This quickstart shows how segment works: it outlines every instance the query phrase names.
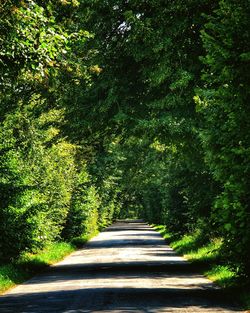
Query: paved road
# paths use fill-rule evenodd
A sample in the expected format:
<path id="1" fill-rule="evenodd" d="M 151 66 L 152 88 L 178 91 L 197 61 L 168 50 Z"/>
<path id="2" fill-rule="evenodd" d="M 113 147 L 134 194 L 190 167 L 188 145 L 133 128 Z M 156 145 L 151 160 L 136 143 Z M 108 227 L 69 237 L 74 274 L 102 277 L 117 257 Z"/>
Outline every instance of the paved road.
<path id="1" fill-rule="evenodd" d="M 107 229 L 92 240 L 82 249 L 72 254 L 64 260 L 51 268 L 46 272 L 37 276 L 13 289 L 8 293 L 0 297 L 0 313 L 37 313 L 44 312 L 48 313 L 61 312 L 65 313 L 112 312 L 146 312 L 150 313 L 159 312 L 196 312 L 205 313 L 212 312 L 231 313 L 240 311 L 227 304 L 221 291 L 208 280 L 199 274 L 182 258 L 178 256 L 165 243 L 161 236 L 144 223 L 138 222 L 128 223 L 117 223 Z"/>

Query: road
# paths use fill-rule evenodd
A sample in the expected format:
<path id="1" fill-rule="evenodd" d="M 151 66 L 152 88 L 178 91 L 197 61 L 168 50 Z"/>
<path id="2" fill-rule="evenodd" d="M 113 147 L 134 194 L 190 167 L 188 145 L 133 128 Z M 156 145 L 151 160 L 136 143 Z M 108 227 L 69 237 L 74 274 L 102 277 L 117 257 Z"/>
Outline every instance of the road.
<path id="1" fill-rule="evenodd" d="M 0 297 L 0 313 L 55 313 L 122 312 L 141 312 L 145 313 L 162 312 L 198 312 L 202 313 L 215 312 L 225 313 L 240 312 L 225 300 L 223 292 L 210 281 L 198 273 L 187 261 L 176 255 L 172 249 L 168 247 L 160 235 L 146 224 L 139 221 L 133 222 L 120 222 L 114 224 L 89 242 L 84 248 L 75 252 L 43 273 L 16 287 L 6 294 Z"/>

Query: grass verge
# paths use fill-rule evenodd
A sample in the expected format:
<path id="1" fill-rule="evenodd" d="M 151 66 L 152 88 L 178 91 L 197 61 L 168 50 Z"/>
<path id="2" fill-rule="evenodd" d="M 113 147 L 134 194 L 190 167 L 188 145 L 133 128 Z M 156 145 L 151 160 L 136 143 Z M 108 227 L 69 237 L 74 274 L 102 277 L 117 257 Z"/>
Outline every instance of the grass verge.
<path id="1" fill-rule="evenodd" d="M 25 253 L 16 260 L 10 263 L 0 265 L 0 294 L 4 293 L 4 292 L 18 284 L 19 284 L 25 281 L 43 270 L 47 267 L 53 264 L 58 262 L 84 244 L 90 239 L 98 234 L 95 232 L 90 235 L 74 238 L 71 243 L 63 242 L 57 242 L 51 244 L 41 251 L 35 254 L 29 253 Z"/>
<path id="2" fill-rule="evenodd" d="M 196 266 L 199 271 L 222 288 L 227 292 L 234 295 L 242 304 L 245 310 L 250 310 L 250 290 L 239 284 L 238 279 L 238 274 L 229 266 L 224 263 L 221 253 L 222 239 L 218 238 L 212 239 L 208 242 L 203 242 L 201 234 L 198 230 L 190 234 L 187 234 L 180 237 L 175 236 L 169 232 L 164 225 L 153 225 L 154 229 L 158 231 L 172 248 L 180 255 L 181 255 Z"/>

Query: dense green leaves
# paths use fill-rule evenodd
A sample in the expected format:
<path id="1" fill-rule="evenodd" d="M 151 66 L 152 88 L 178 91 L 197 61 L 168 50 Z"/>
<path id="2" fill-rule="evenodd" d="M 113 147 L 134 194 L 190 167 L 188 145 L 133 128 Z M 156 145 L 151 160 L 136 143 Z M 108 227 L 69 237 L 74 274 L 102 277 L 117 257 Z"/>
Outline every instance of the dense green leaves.
<path id="1" fill-rule="evenodd" d="M 234 265 L 247 273 L 250 241 L 249 214 L 249 82 L 249 44 L 250 14 L 248 1 L 223 0 L 219 1 L 145 1 L 95 0 L 67 1 L 51 0 L 46 2 L 37 0 L 17 1 L 2 1 L 0 8 L 1 19 L 0 58 L 0 83 L 3 91 L 0 96 L 0 152 L 1 168 L 0 187 L 1 197 L 0 210 L 1 258 L 15 256 L 24 250 L 36 250 L 48 242 L 62 239 L 71 240 L 106 226 L 114 218 L 140 216 L 151 222 L 164 222 L 174 234 L 186 233 L 199 227 L 204 240 L 209 237 L 221 237 L 225 257 L 223 261 Z"/>
<path id="2" fill-rule="evenodd" d="M 64 238 L 68 240 L 96 231 L 101 223 L 103 227 L 112 220 L 113 210 L 105 220 L 101 221 L 103 215 L 99 209 L 101 205 L 101 198 L 88 171 L 85 160 L 88 156 L 78 141 L 71 141 L 67 138 L 66 129 L 70 122 L 67 118 L 66 112 L 70 103 L 70 96 L 75 90 L 84 89 L 89 83 L 92 69 L 87 62 L 89 49 L 85 48 L 85 42 L 91 35 L 82 28 L 78 1 L 53 1 L 8 1 L 1 3 L 0 76 L 1 89 L 0 124 L 0 191 L 1 195 L 0 208 L 0 244 L 1 248 L 0 259 L 7 260 L 18 255 L 24 251 L 35 251 L 45 246 L 50 242 Z M 107 198 L 105 206 L 110 202 Z"/>
<path id="3" fill-rule="evenodd" d="M 225 239 L 225 248 L 235 262 L 243 262 L 249 270 L 248 250 L 250 237 L 249 218 L 249 187 L 250 183 L 249 162 L 250 142 L 249 103 L 250 99 L 249 86 L 250 81 L 248 53 L 250 49 L 249 40 L 249 31 L 250 25 L 249 21 L 250 11 L 248 1 L 221 1 L 220 6 L 208 20 L 202 32 L 203 43 L 207 53 L 202 59 L 205 66 L 203 73 L 204 87 L 197 93 L 201 96 L 196 98 L 198 112 L 202 113 L 203 123 L 200 134 L 205 153 L 205 158 L 213 173 L 214 178 L 222 184 L 223 189 L 215 201 L 213 217 L 218 224 Z M 236 247 L 232 251 L 232 246 Z"/>
<path id="4" fill-rule="evenodd" d="M 223 247 L 227 261 L 247 266 L 249 231 L 249 196 L 248 192 L 249 180 L 249 83 L 249 4 L 245 1 L 171 1 L 167 3 L 162 1 L 110 1 L 106 2 L 98 1 L 85 1 L 88 12 L 87 27 L 91 28 L 95 34 L 92 43 L 97 49 L 94 58 L 102 70 L 83 99 L 83 103 L 91 101 L 95 104 L 84 117 L 99 121 L 91 125 L 93 133 L 100 139 L 105 136 L 105 144 L 97 154 L 108 155 L 115 169 L 115 174 L 119 168 L 119 184 L 123 200 L 126 205 L 121 212 L 124 216 L 129 207 L 139 208 L 142 204 L 141 216 L 152 222 L 165 222 L 169 229 L 177 233 L 183 233 L 200 226 L 204 234 L 223 238 Z M 112 151 L 106 141 L 109 136 L 114 143 Z M 101 125 L 102 133 L 97 129 Z"/>

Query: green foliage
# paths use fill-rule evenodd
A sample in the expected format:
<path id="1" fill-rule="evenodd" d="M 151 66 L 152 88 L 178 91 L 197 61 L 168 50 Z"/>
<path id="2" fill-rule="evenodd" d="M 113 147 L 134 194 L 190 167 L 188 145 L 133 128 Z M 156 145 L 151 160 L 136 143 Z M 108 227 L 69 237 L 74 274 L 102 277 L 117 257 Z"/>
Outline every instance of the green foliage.
<path id="1" fill-rule="evenodd" d="M 202 246 L 202 242 L 204 242 L 204 239 L 199 237 L 201 236 L 196 234 L 198 233 L 194 233 L 190 235 L 184 235 L 182 239 L 180 240 L 175 241 L 170 245 L 179 253 L 184 254 L 184 255 L 187 259 L 197 263 L 204 262 L 210 263 L 219 259 L 222 243 L 222 240 L 217 238 L 218 239 L 211 239 L 211 241 L 203 245 Z"/>
<path id="2" fill-rule="evenodd" d="M 153 223 L 164 223 L 174 239 L 191 232 L 180 243 L 180 248 L 189 246 L 193 259 L 211 259 L 218 257 L 212 250 L 220 245 L 226 268 L 219 268 L 220 273 L 229 268 L 242 274 L 245 280 L 249 273 L 250 222 L 249 217 L 249 93 L 249 18 L 250 14 L 248 2 L 242 0 L 198 1 L 127 1 L 77 0 L 67 1 L 12 0 L 1 2 L 0 49 L 0 151 L 0 251 L 1 260 L 16 257 L 24 251 L 35 251 L 50 243 L 62 238 L 81 244 L 99 229 L 107 226 L 116 218 L 141 217 Z M 213 242 L 212 238 L 223 238 L 220 242 Z M 199 227 L 201 234 L 195 232 Z"/>
<path id="3" fill-rule="evenodd" d="M 249 268 L 249 195 L 249 107 L 249 5 L 244 1 L 236 2 L 232 0 L 210 1 L 201 2 L 193 0 L 168 2 L 154 1 L 144 3 L 137 1 L 126 3 L 122 1 L 110 2 L 97 1 L 84 1 L 89 14 L 85 24 L 95 32 L 95 37 L 90 41 L 97 50 L 93 58 L 102 70 L 94 79 L 93 83 L 81 99 L 86 105 L 91 101 L 96 104 L 87 111 L 81 110 L 82 121 L 89 118 L 96 121 L 89 124 L 91 131 L 84 133 L 98 142 L 97 155 L 104 169 L 108 158 L 110 168 L 109 173 L 117 178 L 123 206 L 120 215 L 125 217 L 130 207 L 141 207 L 140 216 L 153 223 L 164 222 L 170 231 L 178 235 L 195 230 L 198 222 L 205 233 L 213 237 L 222 237 L 226 263 L 235 268 L 242 268 L 245 274 Z M 103 170 L 101 177 L 106 177 Z M 93 176 L 98 176 L 96 170 Z"/>
<path id="4" fill-rule="evenodd" d="M 1 139 L 1 162 L 2 166 L 1 187 L 3 200 L 1 204 L 1 235 L 2 257 L 15 256 L 25 249 L 37 249 L 58 238 L 69 207 L 75 171 L 74 162 L 75 147 L 61 139 L 53 142 L 60 131 L 50 124 L 61 118 L 62 114 L 59 110 L 53 110 L 34 117 L 33 109 L 41 109 L 45 102 L 34 95 L 28 104 L 21 102 L 15 112 L 6 115 L 2 126 Z"/>
<path id="5" fill-rule="evenodd" d="M 250 98 L 249 87 L 249 65 L 247 54 L 250 48 L 249 43 L 249 19 L 250 13 L 248 4 L 244 1 L 234 2 L 236 1 L 220 1 L 220 6 L 212 15 L 207 17 L 207 22 L 202 32 L 203 43 L 206 53 L 202 60 L 205 66 L 203 73 L 204 87 L 198 91 L 199 97 L 196 97 L 197 109 L 202 116 L 203 122 L 200 136 L 205 152 L 205 159 L 211 170 L 215 179 L 223 186 L 222 190 L 215 201 L 212 219 L 225 239 L 224 244 L 225 252 L 233 263 L 243 263 L 247 272 L 250 267 L 248 255 L 250 243 L 249 212 L 249 143 L 249 102 Z"/>
<path id="6" fill-rule="evenodd" d="M 233 286 L 237 277 L 237 275 L 230 267 L 221 265 L 220 265 L 213 267 L 213 268 L 206 272 L 206 275 L 212 280 L 218 283 L 218 285 L 222 286 L 223 287 L 228 287 Z"/>
<path id="7" fill-rule="evenodd" d="M 235 285 L 238 278 L 238 273 L 231 267 L 227 265 L 223 265 L 223 259 L 222 246 L 223 242 L 221 238 L 208 239 L 204 236 L 203 229 L 197 228 L 194 232 L 177 237 L 169 232 L 167 228 L 163 225 L 154 225 L 154 228 L 161 233 L 161 234 L 167 241 L 170 245 L 177 253 L 182 255 L 188 260 L 195 265 L 197 269 L 201 269 L 204 274 L 210 279 L 215 282 L 220 286 L 229 288 Z"/>
<path id="8" fill-rule="evenodd" d="M 99 207 L 104 207 L 109 199 L 102 203 L 94 182 L 88 173 L 87 163 L 94 162 L 88 158 L 87 144 L 82 142 L 80 136 L 74 139 L 70 138 L 69 126 L 74 124 L 70 117 L 68 109 L 72 102 L 71 94 L 83 89 L 90 84 L 91 73 L 98 70 L 98 66 L 89 64 L 88 55 L 92 51 L 86 47 L 86 42 L 92 35 L 82 27 L 82 16 L 79 1 L 16 1 L 3 1 L 0 5 L 1 22 L 0 57 L 0 82 L 1 86 L 0 103 L 0 195 L 0 259 L 5 261 L 17 257 L 25 251 L 34 252 L 64 237 L 71 241 L 75 236 L 87 238 L 97 232 L 100 223 L 99 218 Z M 111 221 L 114 210 L 114 205 L 105 218 Z"/>
<path id="9" fill-rule="evenodd" d="M 74 251 L 75 247 L 70 244 L 61 242 L 63 243 L 54 243 L 48 246 L 43 250 L 38 252 L 37 254 L 33 254 L 27 253 L 23 255 L 17 260 L 15 262 L 3 265 L 0 265 L 0 293 L 1 293 L 10 288 L 25 281 L 26 280 L 36 273 L 48 266 L 59 261 L 68 254 Z"/>
<path id="10" fill-rule="evenodd" d="M 100 203 L 97 192 L 94 187 L 90 185 L 90 178 L 86 170 L 86 166 L 83 166 L 80 173 L 78 175 L 78 180 L 71 196 L 71 201 L 69 210 L 68 210 L 66 223 L 63 230 L 63 237 L 69 240 L 75 237 L 79 237 L 84 234 L 88 236 L 89 235 L 97 232 L 98 226 L 97 222 L 98 220 L 98 210 Z"/>

